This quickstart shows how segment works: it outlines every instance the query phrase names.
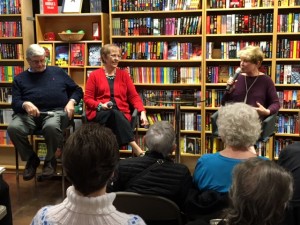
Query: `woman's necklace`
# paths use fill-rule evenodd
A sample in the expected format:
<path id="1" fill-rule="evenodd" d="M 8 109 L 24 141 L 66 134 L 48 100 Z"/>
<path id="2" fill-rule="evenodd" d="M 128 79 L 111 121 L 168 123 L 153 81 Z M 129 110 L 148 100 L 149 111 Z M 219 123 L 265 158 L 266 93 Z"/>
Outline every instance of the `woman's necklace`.
<path id="1" fill-rule="evenodd" d="M 115 78 L 116 74 L 115 69 L 114 72 L 112 75 L 109 75 L 107 71 L 105 70 L 107 69 L 104 69 L 106 78 L 110 80 L 113 80 Z"/>
<path id="2" fill-rule="evenodd" d="M 248 93 L 256 81 L 257 81 L 258 77 L 258 75 L 248 89 L 247 80 L 247 78 L 246 80 L 247 76 L 245 76 L 245 82 L 246 90 L 246 94 L 244 99 L 244 103 L 248 103 L 247 102 Z"/>

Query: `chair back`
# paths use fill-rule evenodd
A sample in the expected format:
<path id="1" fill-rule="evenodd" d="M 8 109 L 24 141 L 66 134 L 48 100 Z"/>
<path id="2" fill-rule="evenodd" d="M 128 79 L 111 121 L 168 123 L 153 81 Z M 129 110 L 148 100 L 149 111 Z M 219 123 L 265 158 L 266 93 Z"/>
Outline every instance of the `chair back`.
<path id="1" fill-rule="evenodd" d="M 160 224 L 169 225 L 179 225 L 183 224 L 182 221 L 182 215 L 180 210 L 178 206 L 172 201 L 166 198 L 159 196 L 140 194 L 135 193 L 131 192 L 116 192 L 116 198 L 113 203 L 117 210 L 126 213 L 131 214 L 135 214 L 141 216 L 148 225 L 156 225 Z"/>

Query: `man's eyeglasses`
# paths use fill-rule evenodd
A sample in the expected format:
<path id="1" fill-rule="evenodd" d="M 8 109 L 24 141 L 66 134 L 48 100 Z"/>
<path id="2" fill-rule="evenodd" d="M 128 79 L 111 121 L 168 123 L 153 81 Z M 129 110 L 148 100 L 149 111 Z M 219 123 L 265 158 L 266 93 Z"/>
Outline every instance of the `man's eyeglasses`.
<path id="1" fill-rule="evenodd" d="M 32 63 L 37 64 L 42 63 L 40 64 L 45 64 L 46 60 L 46 58 L 38 60 L 30 60 Z"/>

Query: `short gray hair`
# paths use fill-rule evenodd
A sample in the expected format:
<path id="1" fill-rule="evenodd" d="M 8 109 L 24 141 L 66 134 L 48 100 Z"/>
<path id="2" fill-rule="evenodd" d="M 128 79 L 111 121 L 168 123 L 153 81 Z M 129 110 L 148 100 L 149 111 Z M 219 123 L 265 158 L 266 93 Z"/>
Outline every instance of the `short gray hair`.
<path id="1" fill-rule="evenodd" d="M 32 44 L 27 48 L 26 53 L 26 58 L 29 59 L 30 59 L 35 56 L 44 56 L 45 54 L 45 49 L 39 45 L 37 44 Z"/>
<path id="2" fill-rule="evenodd" d="M 241 148 L 242 147 L 248 147 L 254 145 L 260 136 L 261 132 L 261 122 L 258 114 L 254 107 L 248 105 L 244 103 L 234 103 L 232 104 L 228 104 L 224 106 L 219 109 L 219 113 L 217 121 L 218 131 L 219 135 L 225 144 L 232 146 Z"/>
<path id="3" fill-rule="evenodd" d="M 160 153 L 165 157 L 169 155 L 172 151 L 174 147 L 176 139 L 174 128 L 168 121 L 158 121 L 151 125 L 146 133 L 145 138 L 145 144 L 149 151 L 155 151 Z"/>

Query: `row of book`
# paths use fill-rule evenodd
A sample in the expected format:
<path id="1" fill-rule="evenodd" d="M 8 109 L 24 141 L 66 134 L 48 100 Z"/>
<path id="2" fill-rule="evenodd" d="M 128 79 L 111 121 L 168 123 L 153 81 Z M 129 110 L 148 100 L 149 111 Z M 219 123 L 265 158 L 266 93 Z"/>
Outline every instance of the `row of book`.
<path id="1" fill-rule="evenodd" d="M 11 109 L 0 109 L 0 124 L 10 124 L 12 120 L 13 110 Z"/>
<path id="2" fill-rule="evenodd" d="M 20 14 L 21 12 L 21 0 L 1 0 L 0 5 L 0 14 Z"/>
<path id="3" fill-rule="evenodd" d="M 100 55 L 101 45 L 99 44 L 90 44 L 87 46 L 87 50 L 84 48 L 86 48 L 85 44 L 83 43 L 73 43 L 69 44 L 59 44 L 55 45 L 54 50 L 53 52 L 53 45 L 51 44 L 39 44 L 45 49 L 46 53 L 47 61 L 48 65 L 67 66 L 71 65 L 72 66 L 82 66 L 88 64 L 86 65 L 93 66 L 100 66 L 101 64 Z M 87 51 L 87 56 L 85 53 Z M 87 60 L 87 63 L 84 61 Z M 53 60 L 55 60 L 54 64 Z"/>
<path id="4" fill-rule="evenodd" d="M 176 17 L 168 18 L 153 18 L 149 17 L 137 18 L 112 18 L 112 26 L 113 27 L 112 31 L 113 35 L 133 36 L 146 35 L 192 35 L 201 34 L 201 16 L 189 16 L 185 17 L 174 18 Z"/>
<path id="5" fill-rule="evenodd" d="M 260 46 L 260 47 L 263 52 L 265 56 L 265 58 L 271 58 L 272 56 L 272 42 L 270 41 L 230 41 L 228 42 L 220 42 L 222 43 L 208 42 L 206 44 L 206 59 L 220 58 L 221 59 L 237 59 L 237 52 L 245 47 L 249 45 Z M 214 54 L 216 50 L 217 50 L 218 54 Z"/>
<path id="6" fill-rule="evenodd" d="M 300 84 L 300 65 L 296 64 L 290 65 L 292 64 L 277 64 L 276 67 L 275 83 L 278 84 Z"/>
<path id="7" fill-rule="evenodd" d="M 0 145 L 12 145 L 12 142 L 7 132 L 7 130 L 0 130 Z"/>
<path id="8" fill-rule="evenodd" d="M 300 90 L 285 90 L 281 91 L 277 91 L 277 96 L 278 94 L 279 101 L 281 108 L 286 109 L 296 109 L 300 108 Z"/>
<path id="9" fill-rule="evenodd" d="M 285 138 L 284 139 L 282 138 L 278 138 L 280 139 L 275 139 L 274 142 L 274 158 L 277 159 L 278 159 L 279 156 L 281 151 L 287 147 L 287 145 L 293 144 L 294 142 L 294 140 Z"/>
<path id="10" fill-rule="evenodd" d="M 184 104 L 180 104 L 183 105 L 188 106 L 199 107 L 201 103 L 201 91 L 199 90 L 194 90 L 190 89 L 184 90 L 149 90 L 143 89 L 140 93 L 141 97 L 143 100 L 143 104 L 146 106 L 170 106 L 174 107 L 177 100 L 183 101 L 187 102 Z"/>
<path id="11" fill-rule="evenodd" d="M 206 19 L 207 23 L 206 34 L 225 34 L 248 33 L 273 33 L 273 13 L 260 13 L 258 14 L 239 14 L 217 15 L 208 15 Z"/>
<path id="12" fill-rule="evenodd" d="M 299 21 L 300 13 L 289 13 L 287 14 L 279 14 L 278 17 L 277 28 L 277 32 L 292 32 L 296 33 L 300 31 L 300 25 Z"/>
<path id="13" fill-rule="evenodd" d="M 201 68 L 199 67 L 130 67 L 129 69 L 129 73 L 131 74 L 134 83 L 140 83 L 163 84 L 171 84 L 175 83 L 188 84 L 200 84 L 201 80 Z"/>
<path id="14" fill-rule="evenodd" d="M 248 8 L 267 7 L 272 7 L 273 5 L 273 1 L 271 0 L 210 0 L 210 8 Z"/>
<path id="15" fill-rule="evenodd" d="M 300 4 L 300 0 L 279 0 L 278 2 L 278 6 L 299 6 Z"/>
<path id="16" fill-rule="evenodd" d="M 277 42 L 276 57 L 279 58 L 291 58 L 295 59 L 300 58 L 300 40 L 293 40 L 285 38 L 283 39 L 278 39 Z"/>
<path id="17" fill-rule="evenodd" d="M 8 82 L 12 82 L 14 77 L 15 76 L 24 71 L 24 67 L 22 66 L 0 66 L 0 82 L 4 82 L 2 81 Z"/>
<path id="18" fill-rule="evenodd" d="M 159 11 L 180 10 L 193 10 L 200 9 L 201 7 L 201 0 L 125 0 L 127 1 L 121 0 L 112 0 L 112 11 L 116 12 L 117 11 Z"/>
<path id="19" fill-rule="evenodd" d="M 278 113 L 276 124 L 276 129 L 277 127 L 276 133 L 293 134 L 299 134 L 299 119 L 297 114 L 289 115 L 285 115 L 280 113 L 279 115 Z"/>
<path id="20" fill-rule="evenodd" d="M 177 42 L 174 41 L 170 42 L 148 41 L 150 42 L 118 42 L 114 44 L 118 45 L 122 50 L 122 59 L 145 59 L 149 60 L 153 59 L 162 60 L 181 60 L 188 59 L 197 60 L 201 60 L 201 53 L 202 55 L 201 46 L 199 43 Z"/>
<path id="21" fill-rule="evenodd" d="M 205 106 L 208 107 L 220 107 L 221 105 L 221 101 L 223 97 L 224 93 L 225 95 L 225 90 L 223 89 L 207 89 L 205 92 Z"/>
<path id="22" fill-rule="evenodd" d="M 22 37 L 22 30 L 21 21 L 0 21 L 0 37 Z"/>
<path id="23" fill-rule="evenodd" d="M 23 44 L 5 43 L 0 43 L 0 59 L 18 59 L 23 60 Z"/>
<path id="24" fill-rule="evenodd" d="M 11 103 L 12 101 L 12 88 L 10 87 L 0 87 L 0 102 L 5 103 Z"/>

